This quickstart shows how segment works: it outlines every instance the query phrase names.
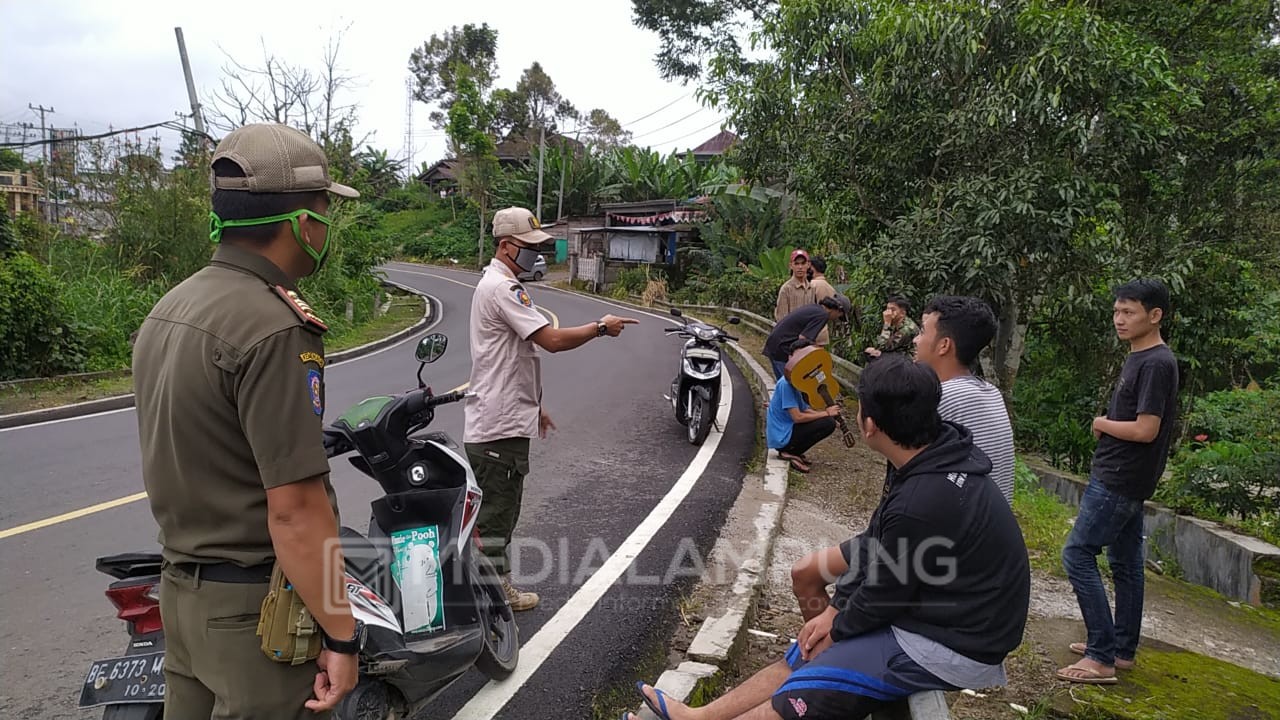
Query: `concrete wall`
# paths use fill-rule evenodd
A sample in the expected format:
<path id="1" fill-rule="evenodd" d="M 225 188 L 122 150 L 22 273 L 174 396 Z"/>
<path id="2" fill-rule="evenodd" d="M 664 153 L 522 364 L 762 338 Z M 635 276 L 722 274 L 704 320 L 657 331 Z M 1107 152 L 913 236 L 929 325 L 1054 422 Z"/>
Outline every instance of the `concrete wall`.
<path id="1" fill-rule="evenodd" d="M 1150 500 L 1145 505 L 1144 530 L 1147 540 L 1144 548 L 1147 558 L 1158 560 L 1168 569 L 1176 568 L 1185 580 L 1210 588 L 1231 599 L 1280 609 L 1280 548 L 1257 539 L 1236 533 L 1215 522 L 1178 514 Z M 1072 506 L 1078 506 L 1087 483 L 1086 479 L 1057 470 L 1037 462 L 1028 462 L 1029 466 L 1038 476 L 1044 488 Z"/>

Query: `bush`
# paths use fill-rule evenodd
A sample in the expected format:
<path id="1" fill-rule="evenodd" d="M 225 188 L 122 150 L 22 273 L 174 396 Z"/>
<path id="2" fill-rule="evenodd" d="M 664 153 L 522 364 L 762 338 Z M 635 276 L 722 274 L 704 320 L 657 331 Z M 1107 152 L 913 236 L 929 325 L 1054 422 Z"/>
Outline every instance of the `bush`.
<path id="1" fill-rule="evenodd" d="M 29 254 L 18 251 L 0 260 L 0 379 L 42 376 L 80 370 L 84 359 L 82 350 L 73 330 L 62 299 L 62 288 L 48 270 Z"/>
<path id="2" fill-rule="evenodd" d="M 1247 520 L 1280 512 L 1280 390 L 1229 390 L 1212 393 L 1196 399 L 1187 415 L 1186 425 L 1191 442 L 1179 451 L 1170 465 L 1172 480 L 1162 485 L 1157 494 L 1158 500 L 1178 510 L 1206 517 Z"/>
<path id="3" fill-rule="evenodd" d="M 1098 381 L 1092 371 L 1075 363 L 1063 362 L 1060 345 L 1049 338 L 1032 337 L 1029 341 L 1023 367 L 1013 388 L 1012 411 L 1017 442 L 1020 447 L 1045 454 L 1053 465 L 1078 473 L 1088 472 L 1096 442 L 1091 433 L 1091 422 L 1105 406 L 1098 395 L 1108 387 Z"/>
<path id="4" fill-rule="evenodd" d="M 1195 399 L 1190 404 L 1186 420 L 1187 436 L 1194 439 L 1204 435 L 1202 441 L 1217 441 L 1221 440 L 1273 446 L 1280 443 L 1280 389 L 1259 390 L 1255 391 L 1241 389 L 1213 392 Z"/>
<path id="5" fill-rule="evenodd" d="M 1200 515 L 1215 514 L 1246 519 L 1265 511 L 1274 513 L 1280 510 L 1280 453 L 1273 448 L 1263 450 L 1246 442 L 1218 441 L 1206 444 L 1195 443 L 1181 451 L 1174 464 L 1172 481 L 1164 484 L 1158 494 L 1158 499 L 1176 509 Z"/>
<path id="6" fill-rule="evenodd" d="M 674 294 L 675 301 L 693 304 L 703 304 L 741 308 L 772 319 L 777 298 L 778 284 L 768 279 L 758 278 L 734 266 L 715 276 L 694 274 L 688 277 L 685 285 Z"/>

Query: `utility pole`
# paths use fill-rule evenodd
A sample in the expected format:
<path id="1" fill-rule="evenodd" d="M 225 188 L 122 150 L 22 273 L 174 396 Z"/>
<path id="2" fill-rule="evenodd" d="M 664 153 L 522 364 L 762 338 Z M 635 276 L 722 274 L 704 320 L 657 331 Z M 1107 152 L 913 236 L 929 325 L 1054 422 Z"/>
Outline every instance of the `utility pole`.
<path id="1" fill-rule="evenodd" d="M 205 128 L 200 105 L 197 97 L 190 65 L 185 45 L 182 27 L 175 27 L 175 32 L 194 122 L 195 129 L 202 137 L 201 143 L 207 142 L 204 138 L 205 134 Z"/>
<path id="2" fill-rule="evenodd" d="M 42 143 L 46 178 L 51 179 L 51 175 L 52 169 L 49 154 L 49 144 L 47 143 L 45 113 L 54 113 L 55 111 L 53 107 L 46 108 L 42 105 L 34 106 L 29 103 L 29 109 L 39 112 L 41 119 L 41 139 Z M 47 200 L 45 204 L 46 215 L 46 219 L 52 223 L 53 219 L 51 215 L 52 207 Z M 50 183 L 49 191 L 53 191 L 52 183 Z"/>
<path id="3" fill-rule="evenodd" d="M 543 182 L 543 169 L 545 150 L 545 123 L 540 123 L 540 148 L 538 168 L 538 173 L 537 196 L 535 217 L 540 224 L 541 222 L 541 213 Z"/>

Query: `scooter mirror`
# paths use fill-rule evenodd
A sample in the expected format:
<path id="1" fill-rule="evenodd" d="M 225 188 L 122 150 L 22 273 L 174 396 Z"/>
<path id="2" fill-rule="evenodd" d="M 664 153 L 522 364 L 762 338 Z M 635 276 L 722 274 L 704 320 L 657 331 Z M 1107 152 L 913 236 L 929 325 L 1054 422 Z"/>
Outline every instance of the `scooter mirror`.
<path id="1" fill-rule="evenodd" d="M 442 333 L 433 333 L 426 336 L 419 342 L 415 351 L 415 356 L 418 361 L 424 363 L 433 363 L 443 355 L 447 347 L 448 340 L 446 335 Z"/>
<path id="2" fill-rule="evenodd" d="M 740 323 L 740 319 L 736 316 L 732 316 L 728 318 L 728 323 L 732 325 L 736 325 Z"/>
<path id="3" fill-rule="evenodd" d="M 674 307 L 670 309 L 670 315 L 677 317 L 682 317 L 682 313 L 680 309 Z"/>

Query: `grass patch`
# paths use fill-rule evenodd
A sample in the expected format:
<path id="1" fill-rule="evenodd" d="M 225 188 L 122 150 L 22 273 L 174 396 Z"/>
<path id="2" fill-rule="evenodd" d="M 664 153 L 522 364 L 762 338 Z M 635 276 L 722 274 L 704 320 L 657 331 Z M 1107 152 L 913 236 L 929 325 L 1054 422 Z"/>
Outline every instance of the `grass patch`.
<path id="1" fill-rule="evenodd" d="M 425 300 L 415 295 L 393 294 L 387 313 L 348 330 L 325 338 L 326 353 L 331 353 L 360 346 L 380 339 L 412 325 L 422 318 Z"/>
<path id="2" fill-rule="evenodd" d="M 118 377 L 75 378 L 55 379 L 16 386 L 0 386 L 0 415 L 35 410 L 129 394 L 133 392 L 132 377 L 126 374 Z M 369 343 L 411 326 L 422 318 L 425 300 L 415 295 L 393 294 L 388 312 L 363 324 L 325 338 L 326 353 L 331 353 Z"/>
<path id="3" fill-rule="evenodd" d="M 0 415 L 16 413 L 128 394 L 132 392 L 132 376 L 124 375 L 118 377 L 83 379 L 51 380 L 17 386 L 0 386 Z"/>
<path id="4" fill-rule="evenodd" d="M 1054 495 L 1041 488 L 1035 475 L 1019 458 L 1015 466 L 1015 484 L 1013 509 L 1023 533 L 1032 567 L 1059 577 L 1066 577 L 1061 560 L 1061 552 L 1071 528 L 1071 521 L 1075 514 L 1074 510 L 1064 504 Z"/>
<path id="5" fill-rule="evenodd" d="M 1144 649 L 1138 666 L 1122 675 L 1122 684 L 1114 687 L 1084 686 L 1073 689 L 1072 695 L 1078 707 L 1072 717 L 1145 718 L 1176 718 L 1193 717 L 1208 720 L 1245 720 L 1270 717 L 1275 708 L 1280 708 L 1280 681 L 1216 659 L 1187 652 Z"/>

